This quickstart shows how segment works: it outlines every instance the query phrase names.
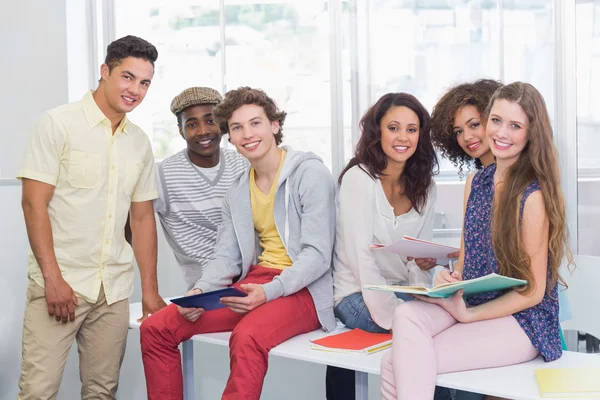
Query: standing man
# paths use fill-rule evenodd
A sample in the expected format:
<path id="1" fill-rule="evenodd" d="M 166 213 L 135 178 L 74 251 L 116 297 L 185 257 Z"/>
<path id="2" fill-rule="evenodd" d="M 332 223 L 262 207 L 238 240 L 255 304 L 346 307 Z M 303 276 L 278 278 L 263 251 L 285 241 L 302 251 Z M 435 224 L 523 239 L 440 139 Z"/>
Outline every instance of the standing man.
<path id="1" fill-rule="evenodd" d="M 134 254 L 140 271 L 142 286 L 143 319 L 166 305 L 159 295 L 156 275 L 157 239 L 152 200 L 157 197 L 154 160 L 150 143 L 143 130 L 127 120 L 126 115 L 143 101 L 152 80 L 157 51 L 153 45 L 138 37 L 126 36 L 109 44 L 98 88 L 75 103 L 60 106 L 43 114 L 33 130 L 18 177 L 22 182 L 22 205 L 30 244 L 27 301 L 24 319 L 22 363 L 18 399 L 54 399 L 57 395 L 69 350 L 75 338 L 78 344 L 83 399 L 114 399 L 117 391 L 120 366 L 124 355 L 129 321 L 129 297 L 132 292 L 134 273 L 132 263 Z M 134 250 L 124 239 L 124 226 L 130 212 Z"/>
<path id="2" fill-rule="evenodd" d="M 191 87 L 183 91 L 172 100 L 171 110 L 177 119 L 179 132 L 187 144 L 187 148 L 162 161 L 158 166 L 158 189 L 159 197 L 153 202 L 166 238 L 182 270 L 189 291 L 201 276 L 203 268 L 213 255 L 218 228 L 222 220 L 221 212 L 224 196 L 229 188 L 247 169 L 248 164 L 245 158 L 235 151 L 221 148 L 220 144 L 223 133 L 214 119 L 213 108 L 222 101 L 222 97 L 218 91 L 207 87 Z"/>

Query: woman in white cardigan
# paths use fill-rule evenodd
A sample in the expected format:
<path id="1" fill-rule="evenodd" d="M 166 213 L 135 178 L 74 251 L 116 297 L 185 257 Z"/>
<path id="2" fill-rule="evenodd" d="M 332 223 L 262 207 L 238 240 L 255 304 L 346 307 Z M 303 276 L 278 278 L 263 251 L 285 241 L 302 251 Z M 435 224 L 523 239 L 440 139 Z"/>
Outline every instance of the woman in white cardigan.
<path id="1" fill-rule="evenodd" d="M 407 261 L 405 257 L 383 252 L 374 252 L 369 248 L 372 243 L 391 243 L 400 239 L 405 235 L 431 240 L 436 198 L 436 187 L 432 178 L 438 167 L 436 154 L 430 138 L 430 117 L 428 112 L 414 96 L 404 93 L 390 93 L 385 95 L 365 113 L 360 123 L 362 133 L 354 156 L 339 177 L 338 216 L 334 260 L 334 296 L 336 316 L 349 328 L 357 328 L 371 332 L 388 332 L 391 327 L 394 310 L 399 303 L 411 299 L 407 297 L 396 297 L 393 293 L 363 290 L 363 284 L 431 285 L 433 272 L 421 270 L 414 261 Z M 327 375 L 327 400 L 335 400 L 354 398 L 354 371 L 328 366 Z M 444 399 L 445 391 L 436 395 L 436 399 Z"/>

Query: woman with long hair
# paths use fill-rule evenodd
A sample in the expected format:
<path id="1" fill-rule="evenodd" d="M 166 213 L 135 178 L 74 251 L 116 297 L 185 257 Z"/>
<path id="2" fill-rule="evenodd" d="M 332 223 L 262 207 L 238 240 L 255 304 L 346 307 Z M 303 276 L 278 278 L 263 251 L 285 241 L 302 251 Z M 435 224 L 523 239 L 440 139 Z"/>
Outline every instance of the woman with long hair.
<path id="1" fill-rule="evenodd" d="M 525 288 L 488 292 L 464 299 L 461 290 L 449 299 L 436 299 L 418 296 L 419 300 L 403 304 L 396 308 L 393 325 L 394 334 L 392 350 L 382 359 L 382 377 L 381 386 L 383 399 L 423 399 L 433 397 L 436 374 L 466 370 L 511 365 L 531 360 L 539 354 L 547 361 L 557 360 L 562 354 L 559 331 L 558 283 L 561 279 L 558 271 L 566 251 L 569 264 L 572 258 L 568 251 L 565 203 L 560 185 L 557 152 L 552 139 L 552 130 L 546 106 L 540 93 L 530 84 L 516 82 L 496 90 L 486 111 L 486 138 L 497 162 L 468 177 L 465 190 L 465 218 L 460 258 L 455 268 L 459 273 L 458 279 L 444 269 L 436 278 L 436 283 L 450 282 L 459 279 L 472 279 L 493 273 L 526 280 L 528 284 Z"/>
<path id="2" fill-rule="evenodd" d="M 434 106 L 431 116 L 431 137 L 434 144 L 440 152 L 442 156 L 450 160 L 459 170 L 459 175 L 462 179 L 466 170 L 485 168 L 494 162 L 494 156 L 485 137 L 485 122 L 483 118 L 483 114 L 496 90 L 502 86 L 500 82 L 488 79 L 481 79 L 473 82 L 458 84 L 447 91 Z M 422 258 L 414 260 L 421 269 L 427 270 L 436 266 L 436 259 Z M 458 258 L 459 252 L 449 254 L 448 258 Z"/>
<path id="3" fill-rule="evenodd" d="M 414 263 L 393 254 L 372 251 L 369 246 L 374 242 L 391 243 L 407 235 L 430 240 L 432 236 L 436 190 L 435 184 L 432 178 L 437 169 L 437 158 L 430 137 L 430 117 L 428 112 L 414 96 L 404 93 L 389 93 L 380 98 L 364 115 L 360 123 L 362 134 L 356 148 L 355 154 L 339 177 L 338 219 L 334 257 L 334 310 L 337 317 L 349 328 L 357 328 L 371 332 L 388 332 L 392 324 L 393 313 L 396 306 L 408 298 L 397 298 L 394 294 L 361 290 L 364 284 L 430 285 L 432 281 L 432 271 L 423 271 Z M 328 366 L 327 381 L 327 399 L 332 400 L 354 398 L 354 372 Z"/>

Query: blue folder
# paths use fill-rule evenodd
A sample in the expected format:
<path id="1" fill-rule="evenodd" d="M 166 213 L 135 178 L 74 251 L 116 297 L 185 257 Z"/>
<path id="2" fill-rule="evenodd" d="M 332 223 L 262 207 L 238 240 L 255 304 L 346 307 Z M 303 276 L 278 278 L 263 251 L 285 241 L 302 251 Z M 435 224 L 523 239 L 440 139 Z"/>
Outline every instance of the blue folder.
<path id="1" fill-rule="evenodd" d="M 173 303 L 185 308 L 203 308 L 205 311 L 227 307 L 219 301 L 223 297 L 246 297 L 247 293 L 232 287 L 228 288 L 222 289 L 210 292 L 176 298 L 169 300 Z"/>

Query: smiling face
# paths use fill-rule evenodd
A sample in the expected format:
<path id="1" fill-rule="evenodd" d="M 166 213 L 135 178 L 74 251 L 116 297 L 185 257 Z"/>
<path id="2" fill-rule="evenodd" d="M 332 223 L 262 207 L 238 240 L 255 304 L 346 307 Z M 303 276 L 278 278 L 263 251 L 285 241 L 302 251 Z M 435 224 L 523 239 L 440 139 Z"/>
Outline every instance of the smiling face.
<path id="1" fill-rule="evenodd" d="M 452 128 L 457 140 L 457 142 L 467 155 L 473 158 L 480 159 L 485 166 L 493 161 L 493 156 L 490 151 L 490 147 L 486 138 L 486 132 L 481 120 L 481 116 L 476 107 L 472 105 L 465 105 L 456 111 Z"/>
<path id="2" fill-rule="evenodd" d="M 420 122 L 416 113 L 409 108 L 404 106 L 392 106 L 383 117 L 380 122 L 381 136 L 381 146 L 388 159 L 388 166 L 391 167 L 395 164 L 404 164 L 416 151 L 419 139 L 420 127 Z"/>
<path id="3" fill-rule="evenodd" d="M 278 121 L 270 121 L 262 107 L 254 104 L 247 104 L 240 107 L 234 111 L 228 121 L 230 140 L 239 152 L 249 160 L 251 164 L 261 159 L 266 155 L 278 149 L 276 142 L 275 136 L 279 131 L 279 125 Z"/>
<path id="4" fill-rule="evenodd" d="M 128 57 L 124 59 L 110 71 L 108 65 L 104 64 L 101 67 L 101 76 L 106 104 L 117 114 L 124 114 L 130 112 L 134 109 L 142 102 L 145 97 L 153 76 L 154 68 L 150 62 L 137 57 Z"/>
<path id="5" fill-rule="evenodd" d="M 518 103 L 509 101 L 504 99 L 497 99 L 492 106 L 486 127 L 486 133 L 489 145 L 499 164 L 510 165 L 516 161 L 528 142 L 528 133 L 529 121 L 527 115 Z"/>
<path id="6" fill-rule="evenodd" d="M 183 110 L 179 116 L 179 132 L 186 141 L 188 150 L 193 153 L 201 157 L 212 157 L 219 152 L 220 146 L 220 142 L 222 135 L 219 126 L 215 121 L 212 114 L 214 105 L 210 104 L 202 104 L 188 107 Z"/>

